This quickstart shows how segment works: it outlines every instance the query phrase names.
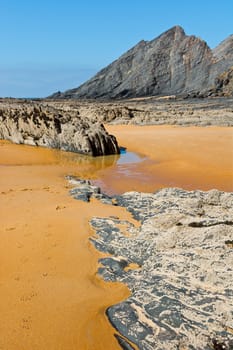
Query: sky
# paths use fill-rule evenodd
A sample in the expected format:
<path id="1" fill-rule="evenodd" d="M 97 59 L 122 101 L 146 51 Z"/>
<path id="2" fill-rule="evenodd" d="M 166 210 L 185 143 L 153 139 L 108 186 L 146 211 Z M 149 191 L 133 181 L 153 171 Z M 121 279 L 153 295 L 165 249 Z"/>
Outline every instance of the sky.
<path id="1" fill-rule="evenodd" d="M 151 0 L 120 0 L 116 1 L 72 0 L 63 1 L 59 0 L 0 0 L 0 97 L 45 97 L 57 91 L 64 91 L 78 86 L 121 55 L 141 40 L 151 40 L 175 25 L 182 25 L 187 35 L 195 35 L 205 40 L 211 48 L 215 47 L 228 36 L 233 33 L 233 0 L 197 0 L 193 1 Z"/>

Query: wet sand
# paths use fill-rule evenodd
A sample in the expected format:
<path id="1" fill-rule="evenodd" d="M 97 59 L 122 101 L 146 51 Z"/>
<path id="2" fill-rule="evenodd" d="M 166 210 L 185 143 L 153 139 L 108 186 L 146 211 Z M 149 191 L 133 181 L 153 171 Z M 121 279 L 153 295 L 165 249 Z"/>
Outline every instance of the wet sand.
<path id="1" fill-rule="evenodd" d="M 116 136 L 120 145 L 126 147 L 128 151 L 140 153 L 143 159 L 148 158 L 144 161 L 127 165 L 122 164 L 114 174 L 107 170 L 101 175 L 105 186 L 115 192 L 121 193 L 125 191 L 126 183 L 128 184 L 128 190 L 152 192 L 159 188 L 166 187 L 180 187 L 184 189 L 191 190 L 195 189 L 206 190 L 215 188 L 225 191 L 233 191 L 233 128 L 227 127 L 195 127 L 149 126 L 132 126 L 111 125 L 107 126 L 108 131 Z"/>
<path id="2" fill-rule="evenodd" d="M 199 187 L 203 189 L 208 186 L 228 190 L 232 189 L 232 128 L 184 128 L 162 127 L 108 126 L 109 130 L 117 136 L 121 145 L 146 157 L 145 161 L 134 163 L 117 165 L 119 156 L 95 159 L 76 156 L 68 153 L 26 146 L 16 146 L 0 140 L 0 218 L 1 222 L 0 235 L 0 308 L 2 321 L 0 325 L 0 349 L 18 350 L 45 349 L 53 350 L 64 349 L 109 349 L 120 349 L 113 335 L 114 331 L 107 320 L 104 312 L 107 307 L 127 297 L 130 293 L 124 285 L 105 283 L 96 275 L 98 258 L 102 255 L 93 248 L 88 239 L 91 234 L 88 220 L 93 216 L 118 216 L 122 219 L 132 220 L 127 212 L 122 208 L 106 206 L 94 200 L 89 204 L 73 200 L 68 194 L 68 187 L 64 175 L 71 174 L 96 179 L 112 192 L 121 192 L 133 189 L 148 191 L 169 185 Z"/>
<path id="3" fill-rule="evenodd" d="M 124 285 L 104 283 L 96 274 L 98 257 L 102 256 L 89 243 L 88 238 L 91 233 L 88 222 L 91 215 L 117 215 L 129 218 L 128 214 L 121 208 L 113 208 L 94 202 L 88 204 L 73 200 L 68 194 L 67 182 L 63 179 L 66 173 L 75 169 L 74 165 L 57 164 L 56 152 L 49 150 L 1 143 L 0 152 L 1 173 L 0 190 L 1 201 L 0 216 L 1 223 L 0 236 L 1 241 L 0 250 L 0 308 L 2 321 L 0 325 L 0 349 L 26 349 L 115 349 L 119 348 L 113 335 L 114 331 L 103 313 L 108 306 L 125 298 L 129 294 L 128 290 Z M 10 158 L 5 157 L 9 154 Z"/>

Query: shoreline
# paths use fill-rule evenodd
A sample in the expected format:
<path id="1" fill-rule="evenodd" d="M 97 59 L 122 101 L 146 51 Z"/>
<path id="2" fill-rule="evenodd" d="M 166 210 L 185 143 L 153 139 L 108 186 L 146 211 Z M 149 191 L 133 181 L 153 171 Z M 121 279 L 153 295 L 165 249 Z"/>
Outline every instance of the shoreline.
<path id="1" fill-rule="evenodd" d="M 43 348 L 56 349 L 60 347 L 72 349 L 89 349 L 95 346 L 99 349 L 116 349 L 117 343 L 113 335 L 115 331 L 110 326 L 103 310 L 113 303 L 129 295 L 128 288 L 119 283 L 113 287 L 96 277 L 97 261 L 102 255 L 95 250 L 89 243 L 90 230 L 88 222 L 91 217 L 91 213 L 102 214 L 104 209 L 108 216 L 116 214 L 116 208 L 107 210 L 99 204 L 92 203 L 91 207 L 73 200 L 68 194 L 67 183 L 63 176 L 67 169 L 58 169 L 56 165 L 35 165 L 8 166 L 1 169 L 2 180 L 0 185 L 1 201 L 1 279 L 0 285 L 1 293 L 1 310 L 4 321 L 0 328 L 1 337 L 0 342 L 1 347 L 15 349 L 24 346 L 25 349 L 39 349 Z M 35 162 L 35 154 L 47 155 L 50 161 L 51 150 L 28 148 L 26 159 L 28 163 L 30 152 Z M 130 218 L 124 210 L 119 209 L 118 215 Z M 17 149 L 17 145 L 10 145 Z"/>
<path id="2" fill-rule="evenodd" d="M 80 289 L 76 280 L 82 275 L 82 271 L 77 271 L 77 266 L 87 264 L 91 271 L 87 276 L 92 285 L 96 272 L 97 260 L 104 256 L 92 247 L 88 236 L 83 232 L 89 232 L 89 225 L 79 218 L 81 211 L 89 219 L 94 215 L 99 217 L 106 216 L 118 216 L 122 219 L 132 221 L 131 215 L 124 209 L 115 206 L 111 208 L 94 200 L 90 204 L 81 203 L 72 199 L 67 193 L 69 188 L 64 179 L 65 175 L 70 174 L 85 176 L 91 175 L 92 179 L 106 173 L 105 182 L 108 186 L 109 174 L 114 174 L 117 159 L 108 158 L 107 163 L 101 159 L 96 159 L 90 162 L 82 157 L 76 163 L 76 157 L 64 153 L 61 160 L 61 152 L 24 146 L 19 146 L 6 143 L 4 147 L 0 147 L 0 154 L 9 165 L 1 167 L 2 175 L 0 186 L 2 200 L 1 221 L 3 225 L 1 234 L 2 240 L 1 254 L 2 258 L 1 287 L 4 291 L 2 302 L 3 317 L 6 324 L 1 326 L 1 331 L 12 350 L 17 349 L 24 341 L 26 350 L 32 347 L 40 349 L 39 345 L 55 350 L 59 342 L 72 349 L 73 343 L 85 349 L 91 349 L 85 343 L 86 339 L 94 339 L 94 333 L 104 344 L 98 343 L 98 350 L 107 346 L 115 350 L 118 346 L 113 336 L 114 331 L 108 322 L 102 307 L 101 315 L 92 308 L 93 321 L 83 322 L 79 333 L 76 326 L 85 315 L 83 299 L 79 302 L 77 292 Z M 108 305 L 116 303 L 121 294 L 123 299 L 129 294 L 125 286 L 114 284 L 114 289 L 107 283 L 97 278 L 97 292 L 100 302 L 114 292 L 115 301 L 110 301 Z M 121 135 L 121 139 L 128 145 L 128 150 L 134 151 L 146 145 L 141 140 L 146 137 L 144 133 L 136 145 L 126 132 Z M 137 179 L 126 178 L 121 178 L 122 183 L 117 182 L 119 192 L 128 185 L 138 186 Z M 90 286 L 81 290 L 82 296 L 86 297 L 86 290 L 90 291 Z M 132 170 L 140 169 L 143 163 L 137 163 Z M 99 304 L 93 293 L 93 305 Z M 78 246 L 81 238 L 81 252 L 79 257 Z M 148 171 L 158 171 L 150 165 Z M 41 315 L 40 310 L 42 305 L 45 316 Z M 142 182 L 140 186 L 147 188 L 147 184 Z M 96 316 L 101 326 L 96 326 Z M 64 323 L 69 322 L 70 327 L 64 327 Z M 83 252 L 90 252 L 81 259 Z M 153 148 L 142 153 L 153 152 Z M 81 334 L 81 341 L 76 335 Z M 14 335 L 14 342 L 9 340 Z M 130 135 L 134 127 L 130 127 Z M 90 265 L 90 257 L 94 263 Z M 17 336 L 22 342 L 17 342 Z M 81 236 L 77 238 L 77 231 Z M 89 335 L 85 332 L 90 329 Z M 53 343 L 56 338 L 58 343 Z M 5 147 L 6 153 L 2 152 Z M 6 347 L 4 342 L 1 346 Z"/>

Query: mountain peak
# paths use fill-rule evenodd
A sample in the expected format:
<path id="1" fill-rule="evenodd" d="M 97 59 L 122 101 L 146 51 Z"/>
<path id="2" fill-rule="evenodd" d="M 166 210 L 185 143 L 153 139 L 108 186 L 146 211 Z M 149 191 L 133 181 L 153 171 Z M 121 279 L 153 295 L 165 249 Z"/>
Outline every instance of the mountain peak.
<path id="1" fill-rule="evenodd" d="M 185 31 L 184 30 L 181 26 L 177 25 L 174 26 L 167 31 L 167 32 L 172 31 L 176 33 L 184 36 L 185 35 Z"/>
<path id="2" fill-rule="evenodd" d="M 98 73 L 91 79 L 76 89 L 69 90 L 64 93 L 59 94 L 59 98 L 94 98 L 109 99 L 150 96 L 155 95 L 199 94 L 214 88 L 216 78 L 233 66 L 233 35 L 222 42 L 213 52 L 204 41 L 194 36 L 187 36 L 182 26 L 176 25 L 163 33 L 156 38 L 150 41 L 146 41 L 142 40 L 119 58 Z"/>

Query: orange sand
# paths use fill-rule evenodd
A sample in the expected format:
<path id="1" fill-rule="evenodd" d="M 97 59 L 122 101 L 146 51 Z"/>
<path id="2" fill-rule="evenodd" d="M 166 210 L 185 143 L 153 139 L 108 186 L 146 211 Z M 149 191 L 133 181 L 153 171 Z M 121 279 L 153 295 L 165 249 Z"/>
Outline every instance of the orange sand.
<path id="1" fill-rule="evenodd" d="M 110 325 L 104 313 L 107 307 L 123 299 L 129 295 L 128 289 L 124 285 L 118 284 L 105 283 L 96 275 L 97 261 L 101 254 L 96 252 L 88 240 L 90 233 L 88 221 L 94 215 L 101 216 L 116 215 L 130 219 L 128 213 L 121 208 L 106 206 L 94 201 L 89 204 L 73 200 L 68 194 L 67 182 L 63 179 L 66 173 L 75 169 L 74 165 L 53 164 L 57 162 L 56 152 L 49 150 L 24 146 L 18 146 L 1 142 L 0 153 L 0 169 L 1 173 L 0 184 L 0 219 L 1 223 L 0 234 L 0 308 L 1 312 L 0 335 L 0 349 L 18 350 L 45 349 L 51 350 L 66 349 L 89 349 L 119 349 L 118 344 L 113 335 L 114 331 Z M 19 164 L 34 164 L 32 165 L 12 165 Z"/>
<path id="2" fill-rule="evenodd" d="M 1 313 L 0 334 L 0 349 L 19 350 L 43 349 L 50 350 L 78 349 L 83 350 L 120 349 L 113 335 L 114 331 L 103 313 L 107 307 L 125 298 L 129 293 L 126 287 L 120 284 L 105 283 L 96 275 L 97 261 L 101 254 L 93 248 L 88 239 L 90 232 L 88 221 L 92 216 L 101 216 L 116 215 L 123 219 L 130 219 L 129 214 L 122 208 L 105 206 L 95 200 L 88 204 L 73 200 L 68 194 L 68 187 L 64 176 L 69 173 L 99 179 L 113 191 L 125 191 L 130 189 L 153 190 L 158 187 L 172 184 L 176 186 L 208 188 L 215 187 L 228 190 L 232 189 L 232 128 L 184 128 L 162 127 L 111 126 L 107 128 L 118 137 L 120 144 L 133 151 L 138 151 L 151 159 L 130 166 L 129 175 L 126 166 L 117 167 L 118 156 L 94 159 L 56 151 L 26 146 L 13 145 L 4 141 L 0 141 L 0 224 L 0 309 Z"/>
<path id="3" fill-rule="evenodd" d="M 137 164 L 131 164 L 131 174 L 128 178 L 129 168 L 122 165 L 113 175 L 111 170 L 106 170 L 102 175 L 102 180 L 107 188 L 111 188 L 112 192 L 125 192 L 127 183 L 127 190 L 149 191 L 150 192 L 162 187 L 179 187 L 190 190 L 195 189 L 207 190 L 215 188 L 226 191 L 233 191 L 233 128 L 227 127 L 189 127 L 155 126 L 134 126 L 130 125 L 124 126 L 119 125 L 115 126 L 107 126 L 108 131 L 116 136 L 120 145 L 126 147 L 130 151 L 137 152 L 149 158 L 145 161 Z"/>

